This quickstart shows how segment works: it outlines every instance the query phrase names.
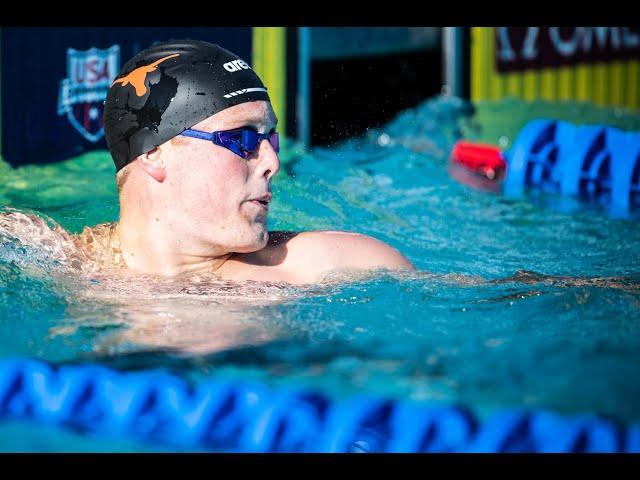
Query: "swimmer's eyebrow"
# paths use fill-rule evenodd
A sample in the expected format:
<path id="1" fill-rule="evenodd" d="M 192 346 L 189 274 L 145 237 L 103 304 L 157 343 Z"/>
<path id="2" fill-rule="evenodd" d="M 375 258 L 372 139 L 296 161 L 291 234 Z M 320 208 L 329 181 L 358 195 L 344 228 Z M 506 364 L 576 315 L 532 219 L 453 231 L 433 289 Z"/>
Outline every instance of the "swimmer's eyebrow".
<path id="1" fill-rule="evenodd" d="M 262 127 L 267 127 L 263 130 L 266 132 L 269 132 L 277 127 L 278 121 L 274 113 L 270 113 L 265 116 L 249 117 L 232 123 L 237 124 L 237 128 L 243 126 L 251 126 L 255 128 L 260 131 Z"/>

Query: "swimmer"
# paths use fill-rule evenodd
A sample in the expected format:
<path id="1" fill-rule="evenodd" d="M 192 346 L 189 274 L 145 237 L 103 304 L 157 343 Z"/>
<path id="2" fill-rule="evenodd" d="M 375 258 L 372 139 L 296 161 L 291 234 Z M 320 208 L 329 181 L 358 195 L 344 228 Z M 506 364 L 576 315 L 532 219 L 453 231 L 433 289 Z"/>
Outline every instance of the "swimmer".
<path id="1" fill-rule="evenodd" d="M 122 274 L 152 275 L 172 278 L 209 273 L 222 280 L 281 282 L 297 285 L 312 284 L 337 271 L 414 270 L 413 265 L 400 252 L 383 242 L 361 234 L 337 231 L 271 232 L 267 231 L 267 219 L 272 198 L 271 180 L 280 170 L 278 125 L 267 90 L 257 74 L 238 56 L 220 46 L 201 41 L 185 40 L 160 43 L 140 52 L 125 64 L 108 91 L 104 112 L 105 139 L 115 164 L 120 207 L 119 221 L 85 228 L 78 236 L 58 231 L 63 251 L 71 264 L 91 264 L 94 271 L 118 271 Z"/>

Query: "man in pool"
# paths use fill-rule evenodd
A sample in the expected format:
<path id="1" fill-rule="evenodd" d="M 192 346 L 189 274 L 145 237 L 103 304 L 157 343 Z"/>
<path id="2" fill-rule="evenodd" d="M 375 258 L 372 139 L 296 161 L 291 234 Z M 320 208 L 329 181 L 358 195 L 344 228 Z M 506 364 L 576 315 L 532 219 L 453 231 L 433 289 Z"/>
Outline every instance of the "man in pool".
<path id="1" fill-rule="evenodd" d="M 110 89 L 105 104 L 105 137 L 116 167 L 120 206 L 120 222 L 86 229 L 72 242 L 89 257 L 103 258 L 105 266 L 117 265 L 134 273 L 172 277 L 197 273 L 213 273 L 221 279 L 285 282 L 293 284 L 313 283 L 335 271 L 414 270 L 413 266 L 400 252 L 379 240 L 355 233 L 318 231 L 297 233 L 267 232 L 267 217 L 272 196 L 271 181 L 280 169 L 277 123 L 266 88 L 252 69 L 236 55 L 216 45 L 199 41 L 186 40 L 161 43 L 142 51 L 125 64 Z"/>

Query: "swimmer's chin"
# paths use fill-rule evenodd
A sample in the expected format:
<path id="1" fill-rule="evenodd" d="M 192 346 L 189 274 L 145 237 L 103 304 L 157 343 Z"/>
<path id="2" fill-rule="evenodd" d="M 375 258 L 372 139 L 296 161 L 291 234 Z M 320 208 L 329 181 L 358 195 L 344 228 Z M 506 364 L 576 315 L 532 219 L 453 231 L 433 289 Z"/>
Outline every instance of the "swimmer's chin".
<path id="1" fill-rule="evenodd" d="M 265 230 L 253 241 L 248 244 L 240 246 L 236 246 L 233 250 L 234 253 L 243 253 L 241 254 L 251 253 L 259 251 L 263 249 L 268 245 L 269 239 L 269 232 Z"/>

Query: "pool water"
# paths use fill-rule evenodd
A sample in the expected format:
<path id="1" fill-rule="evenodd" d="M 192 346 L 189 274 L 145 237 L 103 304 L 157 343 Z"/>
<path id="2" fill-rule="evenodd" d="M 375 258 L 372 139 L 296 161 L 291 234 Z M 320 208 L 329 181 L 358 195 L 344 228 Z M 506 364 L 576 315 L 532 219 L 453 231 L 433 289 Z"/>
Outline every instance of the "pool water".
<path id="1" fill-rule="evenodd" d="M 527 104 L 514 100 L 478 104 L 475 108 L 457 98 L 435 97 L 400 115 L 389 124 L 337 145 L 305 151 L 292 144 L 282 156 L 283 169 L 274 180 L 270 230 L 347 230 L 374 236 L 401 250 L 420 271 L 408 274 L 380 273 L 369 278 L 302 288 L 273 284 L 199 284 L 187 290 L 171 281 L 159 282 L 144 291 L 127 291 L 127 285 L 114 285 L 110 296 L 103 285 L 56 275 L 45 255 L 0 234 L 0 357 L 30 356 L 56 363 L 94 361 L 123 370 L 163 368 L 194 381 L 210 376 L 257 380 L 273 387 L 293 385 L 318 390 L 336 398 L 360 394 L 465 405 L 480 417 L 497 409 L 515 407 L 542 408 L 563 414 L 598 413 L 625 423 L 640 420 L 640 228 L 634 218 L 611 218 L 598 208 L 574 202 L 572 209 L 551 196 L 530 195 L 516 199 L 472 189 L 450 177 L 446 160 L 455 140 L 465 138 L 490 142 L 507 149 L 526 120 L 539 117 L 559 118 L 578 123 L 606 123 L 626 129 L 640 129 L 640 115 L 622 110 L 606 110 L 583 104 Z M 13 169 L 0 161 L 0 205 L 37 213 L 75 233 L 85 226 L 117 219 L 118 208 L 113 165 L 107 152 L 97 152 L 57 164 Z M 74 433 L 17 422 L 0 422 L 0 451 L 148 451 L 165 447 L 130 443 L 122 439 L 90 439 Z"/>

